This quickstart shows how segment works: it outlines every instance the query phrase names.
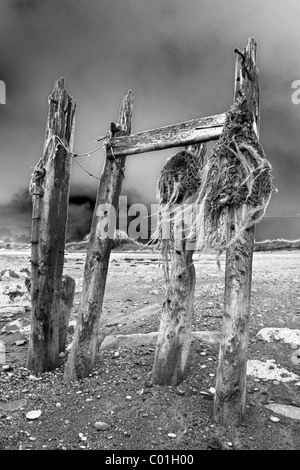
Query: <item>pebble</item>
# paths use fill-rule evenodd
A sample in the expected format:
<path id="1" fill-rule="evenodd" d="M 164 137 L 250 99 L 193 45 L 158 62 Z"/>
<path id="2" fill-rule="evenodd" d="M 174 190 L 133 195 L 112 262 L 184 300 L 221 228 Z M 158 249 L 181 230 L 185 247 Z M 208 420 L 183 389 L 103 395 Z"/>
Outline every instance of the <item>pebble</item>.
<path id="1" fill-rule="evenodd" d="M 172 438 L 176 438 L 178 436 L 176 434 L 172 433 L 168 433 L 168 437 Z"/>
<path id="2" fill-rule="evenodd" d="M 2 370 L 6 372 L 12 371 L 13 370 L 12 366 L 6 364 L 2 366 Z"/>
<path id="3" fill-rule="evenodd" d="M 132 397 L 128 395 L 129 396 L 126 396 L 127 401 L 128 400 L 131 400 L 132 398 Z"/>
<path id="4" fill-rule="evenodd" d="M 292 356 L 291 359 L 293 363 L 293 364 L 298 365 L 300 364 L 300 349 L 299 349 L 295 351 Z"/>
<path id="5" fill-rule="evenodd" d="M 276 423 L 280 421 L 280 418 L 274 416 L 270 416 L 270 418 L 269 418 L 272 422 Z"/>
<path id="6" fill-rule="evenodd" d="M 18 340 L 14 343 L 18 346 L 22 346 L 25 345 L 27 341 L 24 339 L 22 340 Z"/>
<path id="7" fill-rule="evenodd" d="M 40 411 L 42 410 L 33 410 L 26 413 L 26 418 L 30 420 L 34 420 L 39 418 L 40 417 L 42 412 Z"/>
<path id="8" fill-rule="evenodd" d="M 19 274 L 18 274 L 13 270 L 9 270 L 9 276 L 12 278 L 18 278 L 20 277 Z"/>
<path id="9" fill-rule="evenodd" d="M 94 426 L 95 427 L 97 431 L 104 431 L 108 429 L 109 428 L 109 424 L 105 422 L 99 421 L 95 423 Z"/>

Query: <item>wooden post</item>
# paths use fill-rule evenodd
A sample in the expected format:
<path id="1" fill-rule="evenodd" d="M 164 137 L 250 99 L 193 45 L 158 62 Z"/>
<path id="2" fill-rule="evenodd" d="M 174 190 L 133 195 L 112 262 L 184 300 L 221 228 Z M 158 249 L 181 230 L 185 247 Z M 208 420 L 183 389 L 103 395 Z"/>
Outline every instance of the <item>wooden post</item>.
<path id="1" fill-rule="evenodd" d="M 75 281 L 71 276 L 64 275 L 62 281 L 62 290 L 60 308 L 59 337 L 59 352 L 64 352 L 66 348 L 67 333 L 71 311 L 72 310 L 75 293 Z"/>
<path id="2" fill-rule="evenodd" d="M 27 362 L 27 367 L 35 374 L 54 369 L 59 365 L 59 323 L 66 226 L 68 209 L 71 157 L 70 153 L 59 142 L 61 141 L 66 147 L 71 149 L 72 145 L 71 140 L 74 122 L 75 110 L 75 102 L 65 89 L 64 79 L 60 78 L 55 84 L 54 89 L 49 99 L 49 110 L 43 155 L 38 163 L 32 176 L 30 189 L 32 194 L 33 200 L 31 244 L 31 299 L 32 303 L 31 316 L 31 329 Z"/>
<path id="3" fill-rule="evenodd" d="M 165 385 L 178 385 L 185 377 L 188 356 L 190 347 L 192 326 L 193 306 L 195 283 L 195 270 L 192 258 L 193 254 L 193 250 L 186 250 L 186 244 L 185 240 L 176 239 L 174 249 L 174 258 L 171 270 L 167 296 L 162 315 L 156 347 L 154 362 L 151 379 L 154 384 Z M 182 231 L 181 221 L 174 229 L 174 237 L 178 236 Z"/>
<path id="4" fill-rule="evenodd" d="M 240 425 L 245 414 L 246 400 L 246 378 L 247 352 L 249 329 L 250 305 L 252 270 L 252 262 L 254 242 L 255 226 L 244 231 L 242 236 L 229 247 L 226 252 L 225 291 L 224 315 L 222 335 L 219 354 L 219 361 L 217 370 L 216 391 L 214 405 L 214 419 L 222 425 Z M 236 64 L 234 100 L 235 101 L 241 91 L 247 97 L 249 110 L 253 117 L 254 127 L 258 135 L 259 123 L 259 83 L 258 70 L 256 66 L 256 43 L 254 39 L 250 39 L 246 48 L 242 53 L 234 51 L 238 53 Z M 242 227 L 242 222 L 252 208 L 250 205 L 245 204 L 238 208 L 230 208 L 227 217 L 227 244 L 232 240 Z"/>
<path id="5" fill-rule="evenodd" d="M 116 213 L 123 180 L 126 155 L 116 159 L 108 147 L 106 159 L 99 183 L 97 198 L 91 229 L 86 259 L 81 301 L 73 343 L 65 369 L 65 380 L 71 380 L 86 377 L 92 370 L 94 366 L 96 353 L 99 324 L 102 308 L 111 249 L 113 245 L 114 227 L 110 226 L 108 237 L 103 236 L 107 229 L 114 211 Z M 116 136 L 130 133 L 134 98 L 133 92 L 129 91 L 122 103 L 120 110 Z"/>
<path id="6" fill-rule="evenodd" d="M 189 249 L 189 245 L 184 238 L 183 233 L 183 220 L 179 218 L 174 227 L 174 257 L 170 275 L 170 279 L 167 294 L 167 298 L 164 304 L 164 308 L 161 319 L 151 379 L 153 383 L 161 385 L 171 385 L 176 386 L 185 378 L 190 347 L 192 327 L 195 284 L 196 280 L 195 269 L 193 262 L 193 250 Z M 198 158 L 201 158 L 203 163 L 206 146 L 202 145 L 189 146 L 187 150 L 193 152 L 197 152 Z"/>
<path id="7" fill-rule="evenodd" d="M 191 146 L 213 140 L 217 140 L 220 136 L 225 122 L 226 114 L 223 113 L 218 115 L 195 119 L 176 124 L 141 132 L 128 136 L 118 136 L 112 140 L 113 151 L 116 156 L 131 155 L 184 146 Z"/>

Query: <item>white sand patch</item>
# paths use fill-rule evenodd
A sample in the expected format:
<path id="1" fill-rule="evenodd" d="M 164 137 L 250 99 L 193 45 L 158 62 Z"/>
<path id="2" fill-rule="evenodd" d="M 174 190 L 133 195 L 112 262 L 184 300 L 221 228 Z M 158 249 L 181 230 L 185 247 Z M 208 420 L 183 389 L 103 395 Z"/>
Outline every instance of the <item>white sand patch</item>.
<path id="1" fill-rule="evenodd" d="M 276 365 L 275 360 L 268 360 L 264 362 L 257 360 L 249 360 L 247 363 L 247 375 L 250 375 L 260 379 L 275 380 L 283 382 L 287 382 L 299 380 L 299 376 L 293 373 L 288 371 L 287 369 L 281 368 Z"/>
<path id="2" fill-rule="evenodd" d="M 293 347 L 296 347 L 300 346 L 300 330 L 296 329 L 284 328 L 274 328 L 268 327 L 270 328 L 263 328 L 258 332 L 256 336 L 260 339 L 268 342 L 277 341 L 281 341 L 285 343 L 289 344 Z"/>

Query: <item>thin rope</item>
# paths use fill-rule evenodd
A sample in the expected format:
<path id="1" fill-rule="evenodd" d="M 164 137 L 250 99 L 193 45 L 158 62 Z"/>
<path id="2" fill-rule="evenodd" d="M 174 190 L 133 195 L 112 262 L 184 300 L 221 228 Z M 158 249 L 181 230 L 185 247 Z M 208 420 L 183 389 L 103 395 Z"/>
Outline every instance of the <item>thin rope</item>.
<path id="1" fill-rule="evenodd" d="M 92 154 L 96 152 L 102 148 L 106 145 L 106 142 L 103 142 L 103 144 L 90 152 L 82 154 L 79 154 L 71 152 L 70 150 L 57 135 L 55 135 L 51 138 L 56 138 L 63 147 L 70 155 L 79 167 L 89 176 L 94 178 L 100 181 L 100 178 L 95 175 L 87 170 L 83 165 L 76 160 L 77 157 L 81 157 L 86 156 L 90 157 L 91 155 Z"/>
<path id="2" fill-rule="evenodd" d="M 99 150 L 103 148 L 106 144 L 106 142 L 104 142 L 98 147 L 89 152 L 80 154 L 71 152 L 70 150 L 57 135 L 55 135 L 51 137 L 54 138 L 56 138 L 65 149 L 71 156 L 75 158 L 79 157 L 83 157 L 88 156 L 86 157 L 91 157 L 91 155 L 95 153 Z"/>
<path id="3" fill-rule="evenodd" d="M 76 159 L 78 157 L 82 157 L 86 156 L 89 157 L 94 153 L 101 149 L 105 146 L 108 146 L 110 149 L 115 162 L 120 171 L 124 180 L 125 176 L 124 172 L 116 158 L 111 144 L 109 144 L 109 136 L 107 135 L 105 136 L 100 139 L 105 141 L 98 147 L 90 152 L 81 154 L 79 154 L 71 152 L 57 135 L 55 135 L 51 138 L 56 138 L 63 147 L 70 155 L 80 168 L 88 174 L 89 176 L 94 178 L 100 181 L 100 178 L 96 176 L 81 165 Z"/>
<path id="4" fill-rule="evenodd" d="M 78 166 L 89 175 L 89 176 L 94 178 L 100 181 L 100 178 L 95 175 L 92 173 L 91 173 L 78 162 L 80 161 L 77 161 L 75 157 L 71 154 L 71 156 Z"/>

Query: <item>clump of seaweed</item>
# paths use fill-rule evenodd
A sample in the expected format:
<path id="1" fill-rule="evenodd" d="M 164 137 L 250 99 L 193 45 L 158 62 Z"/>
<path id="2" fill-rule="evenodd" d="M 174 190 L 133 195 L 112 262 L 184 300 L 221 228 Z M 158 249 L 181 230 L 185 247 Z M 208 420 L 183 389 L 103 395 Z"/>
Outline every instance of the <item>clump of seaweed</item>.
<path id="1" fill-rule="evenodd" d="M 167 160 L 160 173 L 157 186 L 157 200 L 159 204 L 158 219 L 158 226 L 151 240 L 159 240 L 159 247 L 161 252 L 166 279 L 169 279 L 169 261 L 172 255 L 174 248 L 175 238 L 179 233 L 175 234 L 174 227 L 175 220 L 178 219 L 179 214 L 183 215 L 186 201 L 191 199 L 199 190 L 201 186 L 201 180 L 200 171 L 204 163 L 206 148 L 205 144 L 193 147 L 193 151 L 182 150 Z M 183 236 L 182 232 L 179 236 Z"/>
<path id="2" fill-rule="evenodd" d="M 251 207 L 250 211 L 245 211 L 245 218 L 241 222 L 241 228 L 229 244 L 239 239 L 244 231 L 260 221 L 264 215 L 272 194 L 276 189 L 273 183 L 272 168 L 254 131 L 252 122 L 249 118 L 249 114 L 245 112 L 246 98 L 241 97 L 231 107 L 227 113 L 226 120 L 221 137 L 208 158 L 201 172 L 201 185 L 194 203 L 196 215 L 191 228 L 188 238 L 196 241 L 196 246 L 200 251 L 204 246 L 221 250 L 229 246 L 226 240 L 225 219 L 229 208 L 233 207 L 238 208 L 245 204 Z"/>
<path id="3" fill-rule="evenodd" d="M 226 114 L 226 121 L 220 138 L 208 157 L 203 146 L 198 147 L 198 152 L 186 151 L 179 152 L 168 160 L 162 169 L 159 178 L 157 188 L 157 199 L 159 204 L 158 225 L 156 232 L 153 237 L 160 240 L 160 247 L 167 280 L 169 271 L 168 264 L 174 248 L 174 226 L 182 225 L 182 239 L 190 243 L 191 249 L 202 250 L 206 248 L 213 248 L 222 251 L 241 237 L 244 231 L 260 221 L 264 214 L 272 194 L 276 189 L 273 183 L 272 168 L 253 128 L 253 124 L 247 109 L 247 99 L 242 96 L 232 105 Z M 241 228 L 230 242 L 226 242 L 226 218 L 229 208 L 243 206 L 246 203 L 252 209 L 245 212 L 245 218 L 241 222 Z"/>

